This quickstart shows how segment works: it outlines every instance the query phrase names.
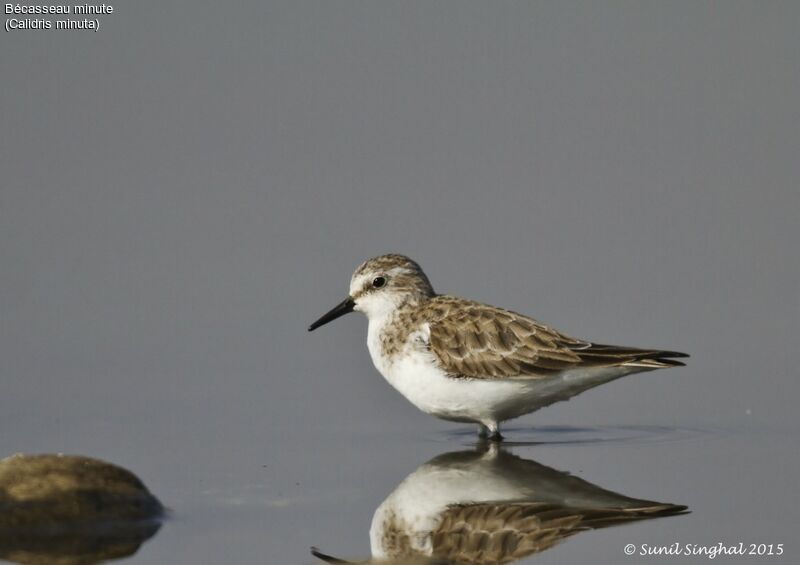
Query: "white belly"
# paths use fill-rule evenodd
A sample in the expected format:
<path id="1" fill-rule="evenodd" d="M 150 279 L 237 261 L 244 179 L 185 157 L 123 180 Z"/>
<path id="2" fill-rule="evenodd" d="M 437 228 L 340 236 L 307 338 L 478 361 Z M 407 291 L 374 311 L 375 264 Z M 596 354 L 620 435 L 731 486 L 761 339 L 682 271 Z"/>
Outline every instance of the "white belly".
<path id="1" fill-rule="evenodd" d="M 487 379 L 450 377 L 438 368 L 431 353 L 412 345 L 417 336 L 412 336 L 403 352 L 390 359 L 383 357 L 378 324 L 369 323 L 368 346 L 374 365 L 389 383 L 413 404 L 422 411 L 446 420 L 487 424 L 500 422 L 520 416 L 561 400 L 565 400 L 583 391 L 638 370 L 629 368 L 608 368 L 571 370 L 552 376 L 536 378 Z"/>
<path id="2" fill-rule="evenodd" d="M 501 417 L 502 408 L 510 402 L 519 401 L 529 387 L 522 381 L 501 380 L 493 381 L 449 377 L 433 363 L 428 353 L 412 352 L 398 359 L 382 374 L 391 385 L 422 411 L 447 420 L 476 422 L 491 421 L 498 421 Z"/>

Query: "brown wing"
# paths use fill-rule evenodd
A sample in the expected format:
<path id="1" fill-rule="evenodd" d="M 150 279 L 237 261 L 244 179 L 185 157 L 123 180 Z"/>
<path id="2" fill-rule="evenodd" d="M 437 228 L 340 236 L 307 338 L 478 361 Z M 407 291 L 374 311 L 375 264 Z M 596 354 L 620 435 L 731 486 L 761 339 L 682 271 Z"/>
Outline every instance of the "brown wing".
<path id="1" fill-rule="evenodd" d="M 490 563 L 497 564 L 508 563 L 545 550 L 562 540 L 584 529 L 580 525 L 582 517 L 549 504 L 540 503 L 502 504 L 483 503 L 479 504 L 452 506 L 443 513 L 441 523 L 433 533 L 432 542 L 433 556 L 446 562 L 478 564 Z"/>
<path id="2" fill-rule="evenodd" d="M 637 508 L 574 508 L 545 503 L 522 502 L 518 503 L 483 503 L 451 506 L 442 515 L 442 521 L 433 533 L 433 556 L 446 562 L 478 564 L 501 564 L 513 562 L 526 556 L 546 550 L 562 540 L 581 531 L 609 526 L 624 522 L 671 515 L 684 512 L 686 507 L 657 503 Z"/>
<path id="3" fill-rule="evenodd" d="M 429 315 L 429 348 L 445 371 L 453 375 L 478 378 L 542 377 L 580 366 L 615 366 L 626 365 L 653 368 L 682 365 L 668 357 L 686 357 L 682 353 L 594 344 L 571 337 L 523 315 L 479 303 L 446 296 L 440 296 L 431 300 Z"/>

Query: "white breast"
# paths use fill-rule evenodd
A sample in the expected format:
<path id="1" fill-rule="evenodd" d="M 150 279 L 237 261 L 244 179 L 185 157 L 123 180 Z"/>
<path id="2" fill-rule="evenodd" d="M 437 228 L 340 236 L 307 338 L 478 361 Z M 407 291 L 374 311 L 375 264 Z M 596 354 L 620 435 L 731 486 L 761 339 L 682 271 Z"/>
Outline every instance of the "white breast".
<path id="1" fill-rule="evenodd" d="M 432 354 L 424 349 L 423 343 L 427 342 L 429 331 L 427 325 L 423 325 L 418 332 L 412 333 L 406 343 L 397 354 L 390 358 L 384 355 L 380 337 L 383 329 L 382 320 L 370 320 L 368 335 L 368 346 L 374 365 L 391 385 L 423 412 L 448 420 L 464 422 L 492 422 L 503 419 L 511 404 L 517 404 L 530 387 L 530 381 L 466 379 L 450 377 L 438 367 Z"/>

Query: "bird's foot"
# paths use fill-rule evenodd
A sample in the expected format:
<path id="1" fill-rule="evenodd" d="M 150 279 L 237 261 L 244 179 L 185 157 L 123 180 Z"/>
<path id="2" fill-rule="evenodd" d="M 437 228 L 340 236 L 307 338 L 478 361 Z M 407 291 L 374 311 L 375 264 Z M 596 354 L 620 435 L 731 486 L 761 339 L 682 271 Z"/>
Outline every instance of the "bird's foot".
<path id="1" fill-rule="evenodd" d="M 488 435 L 487 439 L 490 441 L 497 442 L 501 442 L 504 440 L 504 436 L 497 430 L 496 430 L 489 435 Z"/>
<path id="2" fill-rule="evenodd" d="M 479 428 L 479 438 L 482 440 L 487 440 L 495 442 L 499 442 L 503 441 L 503 437 L 500 433 L 498 428 L 496 424 L 492 426 L 488 426 L 480 423 Z"/>

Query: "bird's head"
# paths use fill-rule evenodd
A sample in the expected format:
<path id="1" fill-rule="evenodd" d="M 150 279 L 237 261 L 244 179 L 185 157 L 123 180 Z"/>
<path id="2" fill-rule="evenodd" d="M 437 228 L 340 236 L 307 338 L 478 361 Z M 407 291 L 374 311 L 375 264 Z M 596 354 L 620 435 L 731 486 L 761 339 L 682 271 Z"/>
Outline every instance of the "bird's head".
<path id="1" fill-rule="evenodd" d="M 417 301 L 434 296 L 434 291 L 427 277 L 418 264 L 406 256 L 395 254 L 388 254 L 372 258 L 361 264 L 352 275 L 348 297 L 331 310 L 309 326 L 309 332 L 343 315 L 355 310 L 365 313 L 369 319 L 379 318 L 391 313 L 401 305 L 413 301 Z"/>

